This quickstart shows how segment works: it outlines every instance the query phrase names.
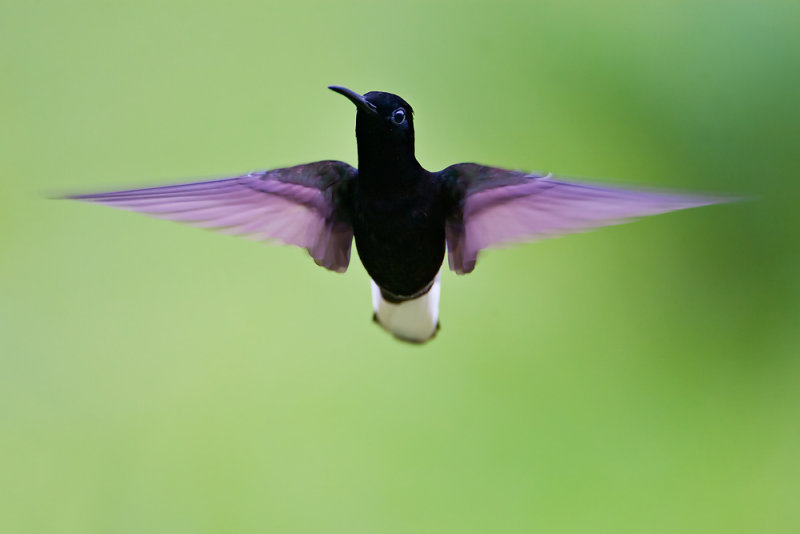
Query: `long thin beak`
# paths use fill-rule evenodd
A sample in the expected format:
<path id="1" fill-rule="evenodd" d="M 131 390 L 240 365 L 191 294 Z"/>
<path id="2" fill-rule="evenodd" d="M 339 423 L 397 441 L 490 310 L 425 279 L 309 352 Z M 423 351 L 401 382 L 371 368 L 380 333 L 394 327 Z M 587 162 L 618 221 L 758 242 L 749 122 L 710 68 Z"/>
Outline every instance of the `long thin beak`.
<path id="1" fill-rule="evenodd" d="M 328 87 L 329 89 L 346 97 L 357 106 L 357 108 L 371 114 L 376 114 L 377 112 L 376 106 L 366 100 L 365 97 L 347 88 L 341 86 L 333 85 Z"/>

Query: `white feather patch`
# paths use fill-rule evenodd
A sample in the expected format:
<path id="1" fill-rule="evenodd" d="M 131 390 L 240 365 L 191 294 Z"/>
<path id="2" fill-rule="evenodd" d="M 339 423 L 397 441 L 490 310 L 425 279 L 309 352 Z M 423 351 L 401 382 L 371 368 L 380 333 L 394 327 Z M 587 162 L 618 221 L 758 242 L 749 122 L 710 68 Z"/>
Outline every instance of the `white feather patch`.
<path id="1" fill-rule="evenodd" d="M 438 273 L 429 291 L 415 299 L 397 303 L 392 303 L 385 300 L 378 285 L 371 279 L 372 299 L 376 320 L 384 329 L 403 340 L 420 343 L 428 340 L 434 336 L 438 328 L 438 318 L 440 294 L 440 273 Z"/>

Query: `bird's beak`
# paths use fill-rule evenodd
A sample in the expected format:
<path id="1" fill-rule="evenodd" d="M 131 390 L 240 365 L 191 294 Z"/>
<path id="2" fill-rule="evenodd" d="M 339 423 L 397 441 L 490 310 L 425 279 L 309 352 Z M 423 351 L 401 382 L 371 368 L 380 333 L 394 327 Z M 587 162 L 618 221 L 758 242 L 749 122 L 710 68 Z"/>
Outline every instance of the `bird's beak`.
<path id="1" fill-rule="evenodd" d="M 377 110 L 374 104 L 367 101 L 364 96 L 342 86 L 333 85 L 328 87 L 331 90 L 347 97 L 350 101 L 354 103 L 358 109 L 366 112 L 370 114 L 377 114 Z"/>

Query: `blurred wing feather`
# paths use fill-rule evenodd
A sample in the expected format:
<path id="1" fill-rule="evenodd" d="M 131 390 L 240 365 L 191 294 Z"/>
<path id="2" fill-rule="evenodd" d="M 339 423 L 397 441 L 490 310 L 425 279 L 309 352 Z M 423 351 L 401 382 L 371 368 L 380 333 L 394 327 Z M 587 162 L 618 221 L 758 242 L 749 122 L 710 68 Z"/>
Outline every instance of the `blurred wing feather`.
<path id="1" fill-rule="evenodd" d="M 460 164 L 449 167 L 440 173 L 451 191 L 455 207 L 447 222 L 446 231 L 450 268 L 460 274 L 471 272 L 474 268 L 479 251 L 486 248 L 513 243 L 534 241 L 566 234 L 580 232 L 603 226 L 618 224 L 640 217 L 728 201 L 724 197 L 703 196 L 611 187 L 554 179 L 550 175 L 528 174 L 472 164 Z"/>
<path id="2" fill-rule="evenodd" d="M 358 171 L 346 163 L 335 161 L 322 161 L 293 167 L 255 172 L 232 178 L 159 187 L 84 195 L 74 195 L 69 198 L 107 205 L 236 235 L 240 235 L 254 239 L 276 241 L 305 248 L 318 264 L 334 271 L 343 272 L 348 267 L 353 233 L 349 215 L 345 208 L 349 186 Z"/>

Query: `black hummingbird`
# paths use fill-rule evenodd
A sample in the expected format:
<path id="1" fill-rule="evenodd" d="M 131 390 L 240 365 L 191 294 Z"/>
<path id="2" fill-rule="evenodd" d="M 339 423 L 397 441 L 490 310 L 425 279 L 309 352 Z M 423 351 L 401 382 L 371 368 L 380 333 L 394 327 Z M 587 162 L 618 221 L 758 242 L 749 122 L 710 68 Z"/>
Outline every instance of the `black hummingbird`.
<path id="1" fill-rule="evenodd" d="M 412 106 L 395 94 L 373 91 L 362 95 L 341 86 L 328 87 L 355 103 L 359 169 L 340 161 L 320 161 L 296 166 L 249 173 L 238 177 L 176 185 L 69 197 L 118 207 L 262 240 L 274 240 L 306 248 L 317 264 L 338 273 L 347 270 L 353 237 L 361 260 L 371 278 L 374 321 L 401 340 L 419 343 L 433 338 L 439 327 L 440 270 L 447 247 L 450 269 L 461 275 L 473 271 L 479 251 L 493 245 L 536 240 L 622 222 L 631 218 L 722 202 L 725 198 L 614 188 L 556 179 L 549 174 L 526 173 L 471 163 L 454 164 L 436 173 L 425 170 L 415 158 L 413 115 Z"/>

